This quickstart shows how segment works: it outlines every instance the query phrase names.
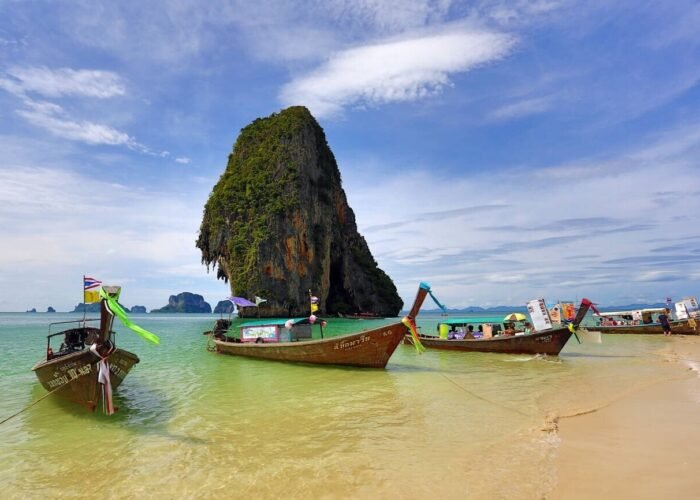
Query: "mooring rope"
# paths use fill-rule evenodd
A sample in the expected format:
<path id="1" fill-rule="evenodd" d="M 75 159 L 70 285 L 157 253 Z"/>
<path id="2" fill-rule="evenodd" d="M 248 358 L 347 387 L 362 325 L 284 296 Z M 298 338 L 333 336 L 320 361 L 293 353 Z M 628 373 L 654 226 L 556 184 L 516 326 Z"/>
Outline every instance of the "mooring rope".
<path id="1" fill-rule="evenodd" d="M 488 403 L 499 407 L 519 414 L 523 416 L 531 417 L 535 415 L 520 410 L 489 399 L 479 395 L 465 388 L 448 377 L 444 374 L 440 372 L 440 375 L 460 389 L 471 396 Z"/>
<path id="2" fill-rule="evenodd" d="M 70 384 L 89 373 L 79 375 L 73 378 L 65 384 L 62 385 L 52 390 L 40 398 L 14 414 L 0 421 L 0 425 L 1 425 L 29 409 L 41 401 L 42 401 L 59 390 L 69 386 Z"/>

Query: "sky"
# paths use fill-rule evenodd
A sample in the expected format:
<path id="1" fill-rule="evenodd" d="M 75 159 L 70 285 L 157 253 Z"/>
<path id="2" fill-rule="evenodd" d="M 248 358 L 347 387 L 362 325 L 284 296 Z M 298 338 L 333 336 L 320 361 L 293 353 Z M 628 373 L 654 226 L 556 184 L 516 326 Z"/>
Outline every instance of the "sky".
<path id="1" fill-rule="evenodd" d="M 306 105 L 324 129 L 358 225 L 380 267 L 392 278 L 407 308 L 421 280 L 430 283 L 436 296 L 449 307 L 519 305 L 535 298 L 573 300 L 586 297 L 601 305 L 660 302 L 700 293 L 700 4 L 695 1 L 501 0 L 211 1 L 0 1 L 0 311 L 71 310 L 82 298 L 82 275 L 121 285 L 123 305 L 166 306 L 169 296 L 186 291 L 201 294 L 212 306 L 229 295 L 229 287 L 204 266 L 195 243 L 206 199 L 222 173 L 240 130 L 252 121 L 293 105 Z"/>

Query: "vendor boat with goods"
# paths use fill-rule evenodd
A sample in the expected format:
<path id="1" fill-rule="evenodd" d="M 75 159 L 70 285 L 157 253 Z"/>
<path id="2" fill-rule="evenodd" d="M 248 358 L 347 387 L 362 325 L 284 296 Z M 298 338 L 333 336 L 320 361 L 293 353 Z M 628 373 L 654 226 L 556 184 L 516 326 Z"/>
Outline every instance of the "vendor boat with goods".
<path id="1" fill-rule="evenodd" d="M 663 326 L 659 320 L 659 316 L 666 314 L 672 335 L 682 334 L 687 335 L 700 335 L 700 310 L 697 299 L 693 297 L 687 297 L 675 303 L 673 310 L 669 307 L 665 308 L 652 308 L 603 312 L 596 315 L 597 324 L 593 326 L 586 326 L 581 328 L 591 331 L 600 332 L 604 334 L 663 334 Z"/>
<path id="2" fill-rule="evenodd" d="M 323 336 L 323 321 L 318 321 L 314 314 L 318 308 L 318 299 L 311 297 L 311 316 L 307 318 L 282 320 L 261 320 L 240 324 L 240 332 L 236 333 L 229 331 L 231 324 L 228 320 L 218 320 L 210 334 L 211 350 L 224 354 L 277 361 L 376 368 L 384 368 L 398 345 L 407 333 L 407 328 L 411 331 L 418 350 L 422 349 L 416 332 L 415 319 L 430 288 L 427 284 L 421 283 L 411 310 L 401 321 L 351 334 L 317 339 L 312 339 L 311 326 L 317 323 Z"/>
<path id="3" fill-rule="evenodd" d="M 576 336 L 576 330 L 590 308 L 595 308 L 588 299 L 583 299 L 575 316 L 571 322 L 557 323 L 551 320 L 543 298 L 528 303 L 528 311 L 534 327 L 523 313 L 510 314 L 503 318 L 486 317 L 459 318 L 443 320 L 438 324 L 439 337 L 419 334 L 420 342 L 427 348 L 472 352 L 508 353 L 513 354 L 537 354 L 558 355 L 572 335 Z M 407 342 L 413 342 L 407 336 Z"/>
<path id="4" fill-rule="evenodd" d="M 100 288 L 101 282 L 86 277 L 85 282 L 85 297 L 93 296 L 96 300 L 88 299 L 84 302 L 100 302 L 100 318 L 58 322 L 50 324 L 45 357 L 34 366 L 33 370 L 44 388 L 51 393 L 78 404 L 94 412 L 101 400 L 105 411 L 109 416 L 116 411 L 112 399 L 112 391 L 118 387 L 139 359 L 135 354 L 116 346 L 115 332 L 111 331 L 115 315 L 129 328 L 150 342 L 159 343 L 159 337 L 131 322 L 123 309 L 118 303 L 121 287 L 105 286 Z M 55 333 L 50 332 L 55 325 L 75 324 L 74 327 Z M 62 342 L 57 350 L 52 349 L 51 341 L 59 336 Z M 99 320 L 99 328 L 86 325 Z"/>

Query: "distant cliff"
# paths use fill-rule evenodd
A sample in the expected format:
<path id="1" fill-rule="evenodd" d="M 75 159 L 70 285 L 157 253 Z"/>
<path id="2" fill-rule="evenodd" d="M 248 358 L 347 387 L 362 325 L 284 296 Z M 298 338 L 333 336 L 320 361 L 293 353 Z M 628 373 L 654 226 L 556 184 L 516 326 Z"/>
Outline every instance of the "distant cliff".
<path id="1" fill-rule="evenodd" d="M 92 313 L 100 313 L 101 309 L 100 302 L 94 303 L 80 303 L 76 305 L 73 311 L 70 312 L 77 313 L 87 312 Z M 123 308 L 126 313 L 130 312 L 129 308 L 127 308 L 120 303 L 121 307 Z"/>
<path id="2" fill-rule="evenodd" d="M 145 306 L 136 305 L 131 308 L 131 313 L 147 313 L 147 310 Z"/>
<path id="3" fill-rule="evenodd" d="M 218 303 L 214 309 L 214 313 L 219 314 L 228 314 L 233 312 L 234 306 L 232 302 L 228 300 L 223 300 L 218 302 Z"/>
<path id="4" fill-rule="evenodd" d="M 309 313 L 309 290 L 319 298 L 320 312 L 324 314 L 370 312 L 383 316 L 396 316 L 403 304 L 391 279 L 379 268 L 364 239 L 358 232 L 353 210 L 349 207 L 341 182 L 341 175 L 322 129 L 305 107 L 292 107 L 266 118 L 256 120 L 242 130 L 236 142 L 225 171 L 214 188 L 206 204 L 196 246 L 202 251 L 202 263 L 217 269 L 217 277 L 229 282 L 233 296 L 262 296 L 269 300 L 259 313 L 269 316 L 303 315 Z"/>
<path id="5" fill-rule="evenodd" d="M 211 313 L 212 311 L 211 306 L 206 302 L 204 300 L 203 296 L 188 292 L 184 292 L 177 295 L 171 295 L 167 305 L 159 309 L 155 309 L 151 310 L 151 313 Z"/>

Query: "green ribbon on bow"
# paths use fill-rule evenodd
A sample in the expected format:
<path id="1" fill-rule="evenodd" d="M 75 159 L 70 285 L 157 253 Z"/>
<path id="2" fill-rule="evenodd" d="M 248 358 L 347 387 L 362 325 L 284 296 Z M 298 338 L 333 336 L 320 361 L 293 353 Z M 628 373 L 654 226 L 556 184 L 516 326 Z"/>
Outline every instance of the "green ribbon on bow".
<path id="1" fill-rule="evenodd" d="M 160 344 L 160 340 L 159 337 L 131 321 L 122 307 L 121 307 L 116 298 L 111 297 L 102 289 L 99 290 L 100 297 L 104 299 L 110 311 L 121 320 L 124 325 L 136 333 L 144 339 L 155 344 Z"/>
<path id="2" fill-rule="evenodd" d="M 575 337 L 579 344 L 581 344 L 581 342 L 579 338 L 576 333 L 576 327 L 572 324 L 574 323 L 568 323 L 567 326 L 568 328 Z"/>

